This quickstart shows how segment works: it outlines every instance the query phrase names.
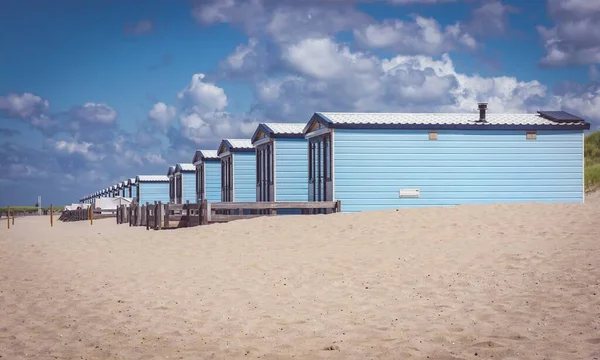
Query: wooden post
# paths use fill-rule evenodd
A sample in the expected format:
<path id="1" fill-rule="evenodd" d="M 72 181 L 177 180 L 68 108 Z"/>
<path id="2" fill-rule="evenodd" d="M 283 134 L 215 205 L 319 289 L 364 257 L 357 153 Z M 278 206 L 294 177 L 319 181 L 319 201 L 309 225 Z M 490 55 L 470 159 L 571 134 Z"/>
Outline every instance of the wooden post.
<path id="1" fill-rule="evenodd" d="M 149 230 L 150 218 L 150 205 L 147 201 L 146 206 L 146 230 Z"/>
<path id="2" fill-rule="evenodd" d="M 53 226 L 53 206 L 51 203 L 50 208 L 50 222 L 52 228 Z"/>
<path id="3" fill-rule="evenodd" d="M 155 207 L 156 207 L 155 227 L 155 230 L 159 230 L 161 229 L 162 221 L 162 203 L 160 200 Z"/>
<path id="4" fill-rule="evenodd" d="M 93 209 L 91 205 L 89 208 L 89 214 L 88 214 L 90 222 L 90 225 L 93 225 Z"/>
<path id="5" fill-rule="evenodd" d="M 7 209 L 7 223 L 8 229 L 10 229 L 11 221 L 11 215 L 10 217 L 11 212 L 10 205 Z"/>
<path id="6" fill-rule="evenodd" d="M 338 200 L 336 202 L 335 212 L 337 213 L 341 212 L 341 202 L 342 201 Z"/>
<path id="7" fill-rule="evenodd" d="M 141 206 L 140 219 L 140 226 L 144 226 L 145 225 L 146 215 L 146 206 L 144 205 Z"/>
<path id="8" fill-rule="evenodd" d="M 164 227 L 168 229 L 170 224 L 169 223 L 170 212 L 169 207 L 169 203 L 165 203 L 164 212 L 165 212 L 164 217 Z"/>
<path id="9" fill-rule="evenodd" d="M 189 227 L 191 223 L 190 208 L 189 204 L 189 200 L 186 200 L 185 206 L 184 206 L 186 213 L 186 226 Z"/>

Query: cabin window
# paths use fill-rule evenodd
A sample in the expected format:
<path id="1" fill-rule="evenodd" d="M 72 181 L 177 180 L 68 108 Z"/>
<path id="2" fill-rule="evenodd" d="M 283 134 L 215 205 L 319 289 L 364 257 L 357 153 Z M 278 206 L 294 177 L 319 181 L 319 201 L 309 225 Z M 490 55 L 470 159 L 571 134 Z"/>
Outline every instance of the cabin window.
<path id="1" fill-rule="evenodd" d="M 438 140 L 438 132 L 436 131 L 430 131 L 429 134 L 429 140 Z"/>
<path id="2" fill-rule="evenodd" d="M 175 196 L 175 181 L 174 177 L 171 177 L 169 180 L 169 186 L 170 198 L 170 202 L 174 202 Z"/>
<path id="3" fill-rule="evenodd" d="M 274 201 L 274 158 L 273 143 L 272 142 L 258 146 L 256 151 L 257 171 L 256 175 L 257 177 L 257 201 Z"/>
<path id="4" fill-rule="evenodd" d="M 537 131 L 527 131 L 526 134 L 526 139 L 529 140 L 536 140 L 537 136 Z"/>
<path id="5" fill-rule="evenodd" d="M 233 202 L 233 168 L 232 157 L 233 156 L 229 155 L 221 159 L 221 177 L 222 199 L 223 202 Z"/>
<path id="6" fill-rule="evenodd" d="M 178 174 L 175 178 L 176 184 L 176 191 L 177 203 L 180 204 L 182 203 L 182 174 Z"/>
<path id="7" fill-rule="evenodd" d="M 204 191 L 204 163 L 197 165 L 196 170 L 196 191 L 198 200 L 203 200 L 205 196 Z"/>
<path id="8" fill-rule="evenodd" d="M 196 165 L 196 200 L 201 200 L 202 198 L 202 188 L 200 185 L 200 165 Z"/>
<path id="9" fill-rule="evenodd" d="M 333 198 L 331 193 L 332 171 L 332 152 L 331 133 L 309 139 L 309 185 L 310 201 L 329 201 Z"/>

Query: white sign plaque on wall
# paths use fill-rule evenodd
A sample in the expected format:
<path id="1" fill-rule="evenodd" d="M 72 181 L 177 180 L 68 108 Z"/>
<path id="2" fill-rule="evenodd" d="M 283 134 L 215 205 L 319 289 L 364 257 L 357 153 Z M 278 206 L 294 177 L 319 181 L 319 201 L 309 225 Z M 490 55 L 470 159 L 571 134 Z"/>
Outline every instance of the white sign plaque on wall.
<path id="1" fill-rule="evenodd" d="M 419 189 L 400 189 L 399 194 L 400 197 L 417 198 L 419 198 L 420 197 L 420 193 Z"/>

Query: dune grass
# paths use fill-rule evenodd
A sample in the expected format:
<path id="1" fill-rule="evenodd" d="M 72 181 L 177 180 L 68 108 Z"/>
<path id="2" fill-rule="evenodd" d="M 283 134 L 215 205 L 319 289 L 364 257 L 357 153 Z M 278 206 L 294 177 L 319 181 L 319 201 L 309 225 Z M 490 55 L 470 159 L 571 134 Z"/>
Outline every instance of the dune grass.
<path id="1" fill-rule="evenodd" d="M 594 191 L 600 189 L 600 131 L 596 131 L 589 134 L 585 137 L 584 151 L 585 159 L 585 185 L 586 191 Z"/>

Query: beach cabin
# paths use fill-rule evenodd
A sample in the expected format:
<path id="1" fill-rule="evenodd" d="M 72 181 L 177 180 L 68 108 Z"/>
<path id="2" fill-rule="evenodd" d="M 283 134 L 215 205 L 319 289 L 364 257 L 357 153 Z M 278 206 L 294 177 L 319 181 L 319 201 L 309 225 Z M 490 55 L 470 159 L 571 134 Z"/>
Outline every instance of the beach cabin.
<path id="1" fill-rule="evenodd" d="M 167 176 L 169 180 L 169 203 L 175 203 L 175 195 L 176 191 L 175 186 L 175 177 L 174 179 L 175 166 L 170 166 L 167 173 Z"/>
<path id="2" fill-rule="evenodd" d="M 117 184 L 117 191 L 118 195 L 117 196 L 123 197 L 124 191 L 124 184 L 125 183 L 121 182 Z"/>
<path id="3" fill-rule="evenodd" d="M 251 139 L 252 143 L 256 150 L 256 201 L 282 201 L 291 202 L 295 201 L 304 202 L 308 200 L 308 188 L 306 181 L 308 174 L 308 164 L 307 143 L 303 133 L 305 123 L 260 123 Z"/>
<path id="4" fill-rule="evenodd" d="M 304 132 L 308 141 L 309 171 L 309 201 L 341 201 L 343 212 L 429 206 L 535 201 L 540 202 L 582 202 L 584 198 L 583 165 L 583 130 L 590 129 L 590 124 L 578 117 L 562 111 L 541 111 L 537 113 L 519 114 L 487 113 L 487 105 L 481 102 L 478 113 L 315 113 L 305 127 Z"/>
<path id="5" fill-rule="evenodd" d="M 135 178 L 130 178 L 127 182 L 127 196 L 125 197 L 131 198 L 135 198 L 136 190 Z"/>
<path id="6" fill-rule="evenodd" d="M 209 202 L 219 202 L 221 199 L 221 160 L 218 155 L 216 150 L 197 150 L 192 161 L 192 162 L 195 167 L 196 181 L 196 197 L 198 201 L 206 200 Z"/>
<path id="7" fill-rule="evenodd" d="M 112 196 L 110 197 L 115 197 L 119 196 L 118 184 L 112 186 Z"/>
<path id="8" fill-rule="evenodd" d="M 256 177 L 255 150 L 251 143 L 250 139 L 223 139 L 218 149 L 217 155 L 221 158 L 221 202 L 252 202 L 256 201 Z"/>
<path id="9" fill-rule="evenodd" d="M 167 176 L 163 175 L 139 175 L 136 177 L 137 191 L 136 197 L 140 205 L 145 205 L 147 202 L 152 204 L 159 201 L 166 204 L 169 200 L 169 180 Z"/>
<path id="10" fill-rule="evenodd" d="M 174 173 L 176 193 L 176 200 L 175 198 L 177 204 L 182 204 L 188 201 L 191 203 L 196 203 L 196 196 L 195 175 L 196 167 L 191 163 L 178 163 L 176 165 Z"/>

